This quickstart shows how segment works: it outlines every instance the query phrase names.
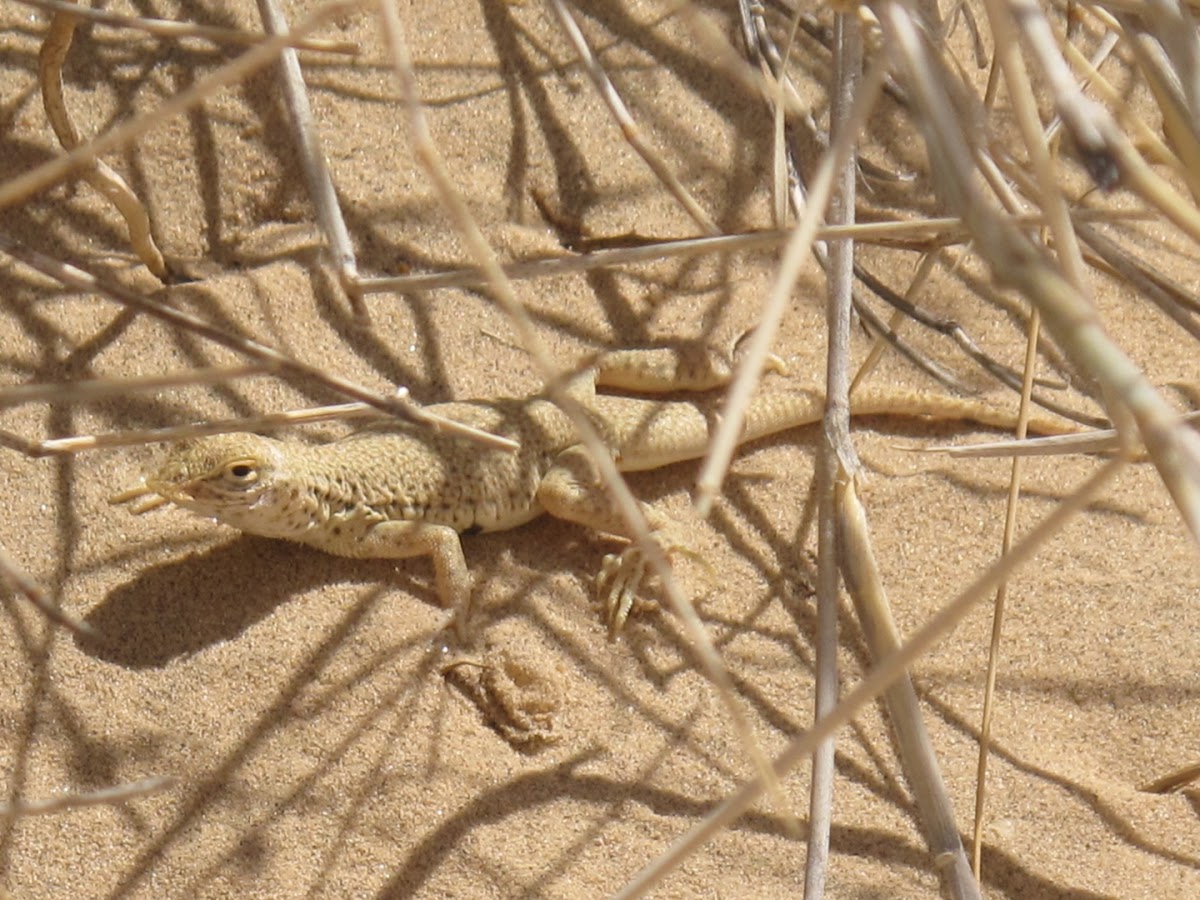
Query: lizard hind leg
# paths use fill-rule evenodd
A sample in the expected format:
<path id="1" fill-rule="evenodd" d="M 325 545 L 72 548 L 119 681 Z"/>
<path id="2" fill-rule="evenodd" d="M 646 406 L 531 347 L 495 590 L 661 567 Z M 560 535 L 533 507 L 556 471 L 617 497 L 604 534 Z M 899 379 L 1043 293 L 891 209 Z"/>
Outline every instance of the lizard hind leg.
<path id="1" fill-rule="evenodd" d="M 596 386 L 636 393 L 667 393 L 677 391 L 708 391 L 727 385 L 733 376 L 730 356 L 716 348 L 704 345 L 685 344 L 677 346 L 618 350 L 603 353 L 597 358 L 594 368 Z"/>
<path id="2" fill-rule="evenodd" d="M 593 369 L 596 386 L 631 392 L 652 394 L 682 391 L 709 391 L 729 385 L 733 378 L 735 362 L 739 359 L 744 334 L 730 351 L 725 351 L 713 345 L 695 342 L 652 348 L 609 351 L 598 356 Z M 786 374 L 786 364 L 777 356 L 769 353 L 763 369 Z"/>
<path id="3" fill-rule="evenodd" d="M 584 449 L 576 446 L 560 454 L 539 485 L 537 501 L 549 515 L 590 528 L 595 531 L 630 538 L 623 518 L 609 497 Z M 596 583 L 610 637 L 616 637 L 633 608 L 646 572 L 645 554 L 635 543 L 618 553 L 605 557 Z M 685 543 L 670 519 L 643 504 L 642 510 L 651 529 L 652 536 L 668 557 L 677 552 L 687 552 Z"/>

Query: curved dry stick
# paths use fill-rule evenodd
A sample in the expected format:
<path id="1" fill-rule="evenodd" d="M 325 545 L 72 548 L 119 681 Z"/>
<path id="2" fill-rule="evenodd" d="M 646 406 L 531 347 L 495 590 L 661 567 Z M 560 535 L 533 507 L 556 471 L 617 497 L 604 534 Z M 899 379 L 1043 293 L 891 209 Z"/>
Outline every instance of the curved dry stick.
<path id="1" fill-rule="evenodd" d="M 33 169 L 0 185 L 0 209 L 8 208 L 60 182 L 94 162 L 100 154 L 126 145 L 142 134 L 169 118 L 194 107 L 204 98 L 273 62 L 282 48 L 295 45 L 297 41 L 327 22 L 358 9 L 374 7 L 376 0 L 328 0 L 286 35 L 270 37 L 258 43 L 251 49 L 186 89 L 174 94 L 151 113 L 131 119 L 63 155 L 47 161 Z"/>
<path id="2" fill-rule="evenodd" d="M 63 92 L 62 67 L 70 47 L 79 17 L 72 13 L 56 12 L 52 18 L 39 55 L 39 73 L 43 102 L 47 117 L 62 147 L 69 152 L 83 143 L 67 109 Z M 115 170 L 98 159 L 80 172 L 80 176 L 110 202 L 124 218 L 129 231 L 131 245 L 142 262 L 160 280 L 166 282 L 170 274 L 151 234 L 149 216 L 138 197 Z"/>

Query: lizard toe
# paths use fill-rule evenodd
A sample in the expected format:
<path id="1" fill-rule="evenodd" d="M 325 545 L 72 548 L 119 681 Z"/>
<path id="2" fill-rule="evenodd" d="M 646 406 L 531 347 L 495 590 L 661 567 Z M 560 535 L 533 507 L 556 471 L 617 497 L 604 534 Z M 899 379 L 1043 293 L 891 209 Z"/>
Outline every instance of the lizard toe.
<path id="1" fill-rule="evenodd" d="M 638 594 L 646 578 L 647 562 L 645 555 L 637 544 L 631 544 L 618 553 L 610 554 L 604 558 L 596 580 L 597 590 L 610 640 L 615 639 L 621 632 L 630 614 L 658 606 L 652 600 L 640 598 Z M 694 555 L 673 527 L 658 527 L 654 532 L 654 538 L 669 561 L 676 553 L 690 557 Z"/>
<path id="2" fill-rule="evenodd" d="M 604 558 L 597 579 L 597 587 L 610 640 L 615 639 L 622 629 L 637 599 L 637 593 L 644 579 L 646 566 L 645 556 L 637 546 L 630 546 L 618 554 L 609 554 Z"/>

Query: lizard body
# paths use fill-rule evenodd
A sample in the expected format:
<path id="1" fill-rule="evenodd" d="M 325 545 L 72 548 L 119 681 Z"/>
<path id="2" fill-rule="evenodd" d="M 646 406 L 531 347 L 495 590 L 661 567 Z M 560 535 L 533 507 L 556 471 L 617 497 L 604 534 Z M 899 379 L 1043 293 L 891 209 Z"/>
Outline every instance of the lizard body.
<path id="1" fill-rule="evenodd" d="M 465 638 L 471 586 L 459 535 L 517 527 L 545 512 L 607 533 L 625 534 L 623 521 L 601 486 L 566 414 L 545 397 L 454 402 L 429 406 L 430 411 L 515 440 L 519 450 L 489 449 L 463 439 L 408 424 L 384 423 L 319 446 L 239 432 L 177 443 L 159 469 L 115 501 L 150 497 L 143 510 L 169 502 L 255 535 L 293 540 L 341 556 L 391 558 L 431 555 L 441 602 L 454 610 L 460 637 Z M 694 403 L 596 394 L 590 382 L 578 396 L 621 471 L 649 470 L 705 455 L 714 418 Z M 999 427 L 1012 427 L 1014 415 L 977 401 L 888 388 L 866 388 L 851 397 L 851 415 L 885 414 L 972 421 Z M 825 401 L 818 391 L 767 392 L 751 400 L 740 443 L 821 420 Z M 595 383 L 656 390 L 715 387 L 729 380 L 725 369 L 658 377 L 646 368 L 646 351 L 623 351 L 596 370 Z M 628 611 L 641 570 L 633 547 L 621 559 L 626 572 L 616 578 L 609 600 L 611 625 L 618 629 Z M 1076 430 L 1057 421 L 1037 419 L 1030 428 L 1045 434 Z M 649 508 L 646 515 L 656 535 L 665 537 L 671 522 Z"/>

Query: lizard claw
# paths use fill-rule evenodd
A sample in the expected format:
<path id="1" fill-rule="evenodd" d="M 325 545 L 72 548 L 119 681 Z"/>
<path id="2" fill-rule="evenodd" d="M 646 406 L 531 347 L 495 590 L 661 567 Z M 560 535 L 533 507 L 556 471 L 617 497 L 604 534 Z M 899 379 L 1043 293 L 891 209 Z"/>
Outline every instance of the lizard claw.
<path id="1" fill-rule="evenodd" d="M 641 611 L 655 606 L 654 602 L 637 596 L 646 573 L 646 558 L 640 547 L 633 543 L 619 553 L 609 554 L 604 558 L 596 581 L 610 640 L 616 639 L 632 611 Z M 713 576 L 711 565 L 703 556 L 690 549 L 681 539 L 666 530 L 654 532 L 654 537 L 669 560 L 674 554 L 681 554 L 704 565 Z"/>
<path id="2" fill-rule="evenodd" d="M 639 547 L 633 544 L 618 554 L 605 555 L 597 580 L 597 585 L 603 607 L 610 641 L 615 639 L 622 629 L 632 609 L 645 573 L 646 563 L 644 555 Z"/>

